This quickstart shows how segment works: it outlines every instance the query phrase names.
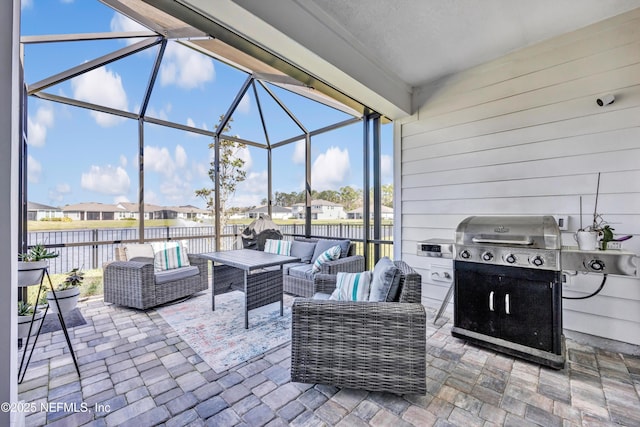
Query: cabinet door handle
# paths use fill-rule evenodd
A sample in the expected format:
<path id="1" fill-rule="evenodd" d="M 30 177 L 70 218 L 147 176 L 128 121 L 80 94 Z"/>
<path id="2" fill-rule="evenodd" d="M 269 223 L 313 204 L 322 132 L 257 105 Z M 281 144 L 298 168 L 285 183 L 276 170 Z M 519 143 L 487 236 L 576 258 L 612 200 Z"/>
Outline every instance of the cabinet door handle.
<path id="1" fill-rule="evenodd" d="M 494 311 L 494 291 L 491 291 L 489 295 L 489 309 L 490 311 Z"/>
<path id="2" fill-rule="evenodd" d="M 505 310 L 506 314 L 510 314 L 510 296 L 511 295 L 507 294 L 505 296 Z"/>

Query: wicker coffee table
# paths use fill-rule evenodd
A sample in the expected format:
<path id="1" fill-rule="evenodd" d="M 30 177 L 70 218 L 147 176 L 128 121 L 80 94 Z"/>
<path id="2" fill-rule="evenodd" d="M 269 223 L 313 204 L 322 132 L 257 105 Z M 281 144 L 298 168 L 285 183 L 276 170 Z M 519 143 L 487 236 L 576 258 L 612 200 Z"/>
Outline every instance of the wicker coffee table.
<path id="1" fill-rule="evenodd" d="M 283 316 L 283 277 L 282 268 L 284 264 L 300 261 L 300 258 L 274 254 L 248 249 L 240 249 L 228 251 L 205 253 L 199 255 L 214 262 L 212 285 L 212 310 L 215 310 L 215 295 L 220 292 L 216 291 L 217 282 L 241 282 L 242 287 L 232 287 L 235 289 L 243 291 L 245 296 L 245 329 L 248 329 L 248 311 L 276 302 L 280 302 L 280 315 Z M 280 265 L 280 269 L 259 271 L 266 268 Z"/>

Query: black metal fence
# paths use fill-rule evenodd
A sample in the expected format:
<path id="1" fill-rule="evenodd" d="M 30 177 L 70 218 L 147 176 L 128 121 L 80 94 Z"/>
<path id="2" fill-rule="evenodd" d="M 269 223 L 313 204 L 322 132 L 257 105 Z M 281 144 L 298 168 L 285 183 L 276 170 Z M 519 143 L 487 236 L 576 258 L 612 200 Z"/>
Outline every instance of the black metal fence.
<path id="1" fill-rule="evenodd" d="M 102 268 L 104 264 L 115 259 L 115 248 L 125 243 L 139 241 L 139 230 L 136 228 L 96 229 L 28 232 L 28 246 L 41 243 L 59 253 L 59 257 L 49 260 L 50 273 L 64 273 L 78 267 L 85 270 Z M 176 226 L 166 227 L 149 227 L 144 230 L 144 241 L 185 240 L 190 253 L 200 253 L 215 251 L 215 227 L 206 225 L 189 227 Z M 312 224 L 311 237 L 348 238 L 356 243 L 356 253 L 364 254 L 363 240 L 364 236 L 364 228 L 362 224 Z M 247 225 L 235 224 L 226 226 L 221 241 L 221 248 L 225 250 L 242 247 L 238 237 Z M 393 225 L 383 225 L 379 242 L 381 256 L 393 257 Z M 285 224 L 279 226 L 286 239 L 304 235 L 304 224 Z M 373 244 L 370 242 L 370 265 L 373 261 Z M 370 229 L 369 237 L 373 237 L 373 228 Z"/>

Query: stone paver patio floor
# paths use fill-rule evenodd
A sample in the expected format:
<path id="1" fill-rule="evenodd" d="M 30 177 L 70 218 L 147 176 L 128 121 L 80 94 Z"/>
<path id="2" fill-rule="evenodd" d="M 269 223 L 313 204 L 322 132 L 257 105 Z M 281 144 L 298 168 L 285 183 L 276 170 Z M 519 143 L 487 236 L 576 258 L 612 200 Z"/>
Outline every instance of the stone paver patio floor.
<path id="1" fill-rule="evenodd" d="M 100 299 L 93 299 L 80 304 L 87 325 L 69 329 L 83 378 L 79 381 L 61 331 L 41 335 L 24 381 L 19 387 L 19 398 L 38 407 L 25 418 L 27 426 L 202 426 L 367 426 L 554 426 L 577 426 L 640 425 L 640 357 L 608 351 L 566 340 L 567 367 L 557 371 L 470 345 L 450 335 L 451 323 L 446 321 L 428 325 L 427 358 L 428 393 L 423 396 L 404 396 L 290 382 L 290 345 L 284 345 L 221 374 L 214 373 L 154 310 L 144 312 L 106 304 Z M 40 410 L 41 404 L 48 405 L 49 411 Z"/>

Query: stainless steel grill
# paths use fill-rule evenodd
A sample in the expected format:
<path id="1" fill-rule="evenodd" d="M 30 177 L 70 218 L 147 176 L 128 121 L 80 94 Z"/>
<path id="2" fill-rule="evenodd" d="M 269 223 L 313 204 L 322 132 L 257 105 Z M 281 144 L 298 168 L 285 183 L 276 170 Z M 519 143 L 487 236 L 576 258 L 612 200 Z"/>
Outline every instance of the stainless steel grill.
<path id="1" fill-rule="evenodd" d="M 555 220 L 552 216 L 515 216 L 511 217 L 491 216 L 472 216 L 461 222 L 457 227 L 455 240 L 456 260 L 495 265 L 513 266 L 556 271 L 560 270 L 560 260 L 561 238 L 559 229 Z"/>
<path id="2" fill-rule="evenodd" d="M 459 223 L 456 231 L 454 265 L 454 320 L 453 335 L 490 348 L 556 368 L 564 367 L 564 357 L 562 345 L 561 250 L 561 235 L 555 220 L 552 216 L 472 216 Z"/>

